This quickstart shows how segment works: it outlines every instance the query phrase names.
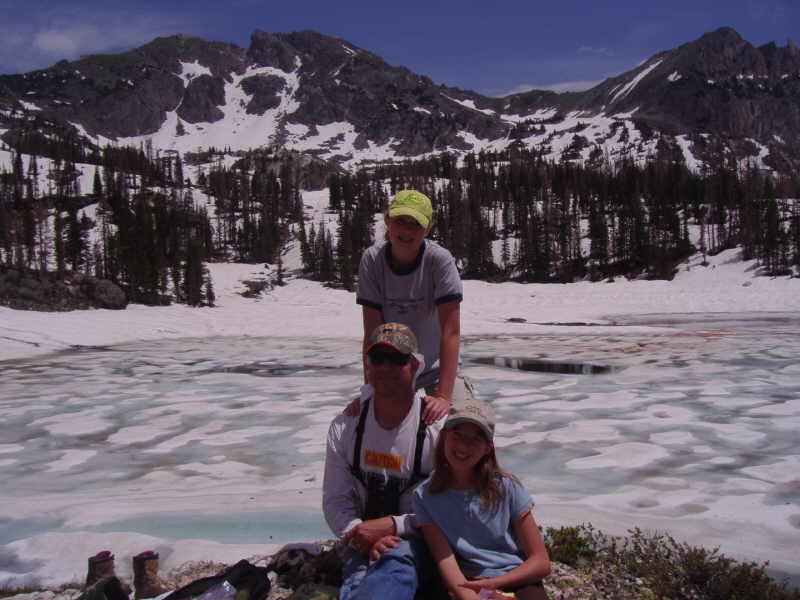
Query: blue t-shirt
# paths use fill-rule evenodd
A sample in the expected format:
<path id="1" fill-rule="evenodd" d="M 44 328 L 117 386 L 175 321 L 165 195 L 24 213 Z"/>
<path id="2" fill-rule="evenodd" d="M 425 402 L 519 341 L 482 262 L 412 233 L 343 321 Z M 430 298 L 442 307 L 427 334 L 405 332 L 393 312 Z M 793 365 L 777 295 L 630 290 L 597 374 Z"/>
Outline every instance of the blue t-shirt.
<path id="1" fill-rule="evenodd" d="M 533 507 L 533 499 L 520 484 L 506 477 L 501 477 L 503 497 L 499 507 L 494 510 L 488 509 L 481 501 L 475 490 L 458 490 L 448 489 L 435 495 L 428 490 L 430 480 L 426 481 L 414 491 L 415 525 L 420 526 L 427 523 L 435 523 L 447 538 L 462 571 L 467 577 L 495 577 L 521 564 L 526 559 L 514 536 L 513 523 Z"/>

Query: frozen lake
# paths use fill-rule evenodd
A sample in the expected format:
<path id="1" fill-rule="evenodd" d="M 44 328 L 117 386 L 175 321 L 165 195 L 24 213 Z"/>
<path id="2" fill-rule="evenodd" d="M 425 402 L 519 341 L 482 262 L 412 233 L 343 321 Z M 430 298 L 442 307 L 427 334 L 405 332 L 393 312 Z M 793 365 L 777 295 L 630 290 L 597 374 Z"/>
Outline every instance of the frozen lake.
<path id="1" fill-rule="evenodd" d="M 187 557 L 186 544 L 220 543 L 256 546 L 331 537 L 319 511 L 326 426 L 361 382 L 358 341 L 237 337 L 173 340 L 74 351 L 0 364 L 0 464 L 4 481 L 0 495 L 0 580 L 82 576 L 86 557 L 106 547 L 121 556 L 154 547 L 166 558 Z M 766 315 L 655 315 L 626 320 L 627 327 L 565 326 L 563 335 L 480 337 L 463 340 L 463 371 L 497 410 L 499 455 L 504 468 L 519 476 L 537 501 L 539 524 L 550 526 L 591 521 L 605 531 L 619 534 L 632 527 L 666 530 L 691 543 L 714 547 L 743 560 L 770 560 L 773 567 L 796 577 L 800 569 L 791 558 L 800 544 L 800 314 L 775 313 Z"/>

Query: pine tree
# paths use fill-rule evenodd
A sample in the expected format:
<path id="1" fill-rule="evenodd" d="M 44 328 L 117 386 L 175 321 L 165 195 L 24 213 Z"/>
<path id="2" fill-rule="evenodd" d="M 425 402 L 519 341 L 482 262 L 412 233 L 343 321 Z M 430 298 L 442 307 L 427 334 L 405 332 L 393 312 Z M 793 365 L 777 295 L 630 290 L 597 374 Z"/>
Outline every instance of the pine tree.
<path id="1" fill-rule="evenodd" d="M 202 247 L 199 241 L 195 237 L 189 242 L 184 270 L 184 296 L 188 305 L 193 306 L 201 306 L 203 299 L 203 276 Z"/>
<path id="2" fill-rule="evenodd" d="M 339 224 L 337 230 L 336 259 L 335 263 L 338 274 L 338 279 L 344 288 L 349 291 L 354 291 L 355 278 L 353 270 L 352 226 L 350 216 L 347 212 L 343 211 L 339 215 Z"/>
<path id="3" fill-rule="evenodd" d="M 96 167 L 94 172 L 93 183 L 93 195 L 98 201 L 103 194 L 103 188 L 101 179 L 100 174 L 100 167 Z"/>
<path id="4" fill-rule="evenodd" d="M 278 252 L 277 259 L 276 272 L 276 276 L 275 285 L 280 286 L 286 285 L 284 278 L 284 268 L 282 256 L 282 252 Z"/>
<path id="5" fill-rule="evenodd" d="M 213 307 L 215 306 L 215 294 L 214 292 L 212 278 L 208 269 L 207 266 L 203 265 L 203 270 L 204 290 L 205 290 L 203 294 L 206 306 Z"/>
<path id="6" fill-rule="evenodd" d="M 54 249 L 56 265 L 56 270 L 59 277 L 63 276 L 65 270 L 65 258 L 63 234 L 63 230 L 64 228 L 60 210 L 56 210 L 54 214 Z"/>
<path id="7" fill-rule="evenodd" d="M 179 189 L 183 188 L 185 184 L 184 174 L 182 162 L 180 155 L 181 154 L 177 154 L 175 158 L 174 177 L 175 183 Z"/>

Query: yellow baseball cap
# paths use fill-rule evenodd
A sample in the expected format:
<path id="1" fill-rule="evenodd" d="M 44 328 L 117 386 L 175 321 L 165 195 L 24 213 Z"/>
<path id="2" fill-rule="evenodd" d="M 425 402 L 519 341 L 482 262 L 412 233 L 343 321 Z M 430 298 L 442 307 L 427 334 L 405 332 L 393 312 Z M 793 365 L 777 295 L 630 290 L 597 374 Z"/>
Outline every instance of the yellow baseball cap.
<path id="1" fill-rule="evenodd" d="M 430 224 L 432 216 L 432 205 L 430 199 L 424 194 L 416 190 L 404 190 L 397 192 L 389 206 L 388 214 L 390 218 L 402 216 L 409 216 L 413 218 L 424 228 Z"/>

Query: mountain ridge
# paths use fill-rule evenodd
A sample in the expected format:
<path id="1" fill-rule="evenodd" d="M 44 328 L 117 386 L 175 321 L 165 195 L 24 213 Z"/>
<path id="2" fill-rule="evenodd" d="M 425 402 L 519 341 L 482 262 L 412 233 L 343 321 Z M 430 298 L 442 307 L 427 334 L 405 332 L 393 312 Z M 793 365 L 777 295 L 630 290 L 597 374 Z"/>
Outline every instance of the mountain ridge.
<path id="1" fill-rule="evenodd" d="M 31 73 L 0 76 L 0 136 L 12 148 L 16 135 L 33 125 L 44 131 L 66 128 L 94 143 L 141 143 L 149 137 L 158 150 L 190 151 L 205 147 L 222 147 L 234 150 L 274 147 L 306 152 L 344 166 L 421 156 L 444 151 L 462 153 L 501 150 L 513 144 L 539 149 L 548 159 L 588 161 L 602 153 L 614 160 L 643 160 L 669 149 L 697 168 L 731 161 L 786 172 L 798 171 L 800 159 L 800 51 L 791 41 L 784 48 L 771 43 L 756 48 L 727 26 L 675 48 L 657 53 L 638 66 L 582 92 L 527 91 L 498 98 L 442 85 L 344 40 L 309 30 L 278 34 L 254 29 L 248 48 L 179 34 L 160 38 L 124 53 L 86 56 Z"/>

